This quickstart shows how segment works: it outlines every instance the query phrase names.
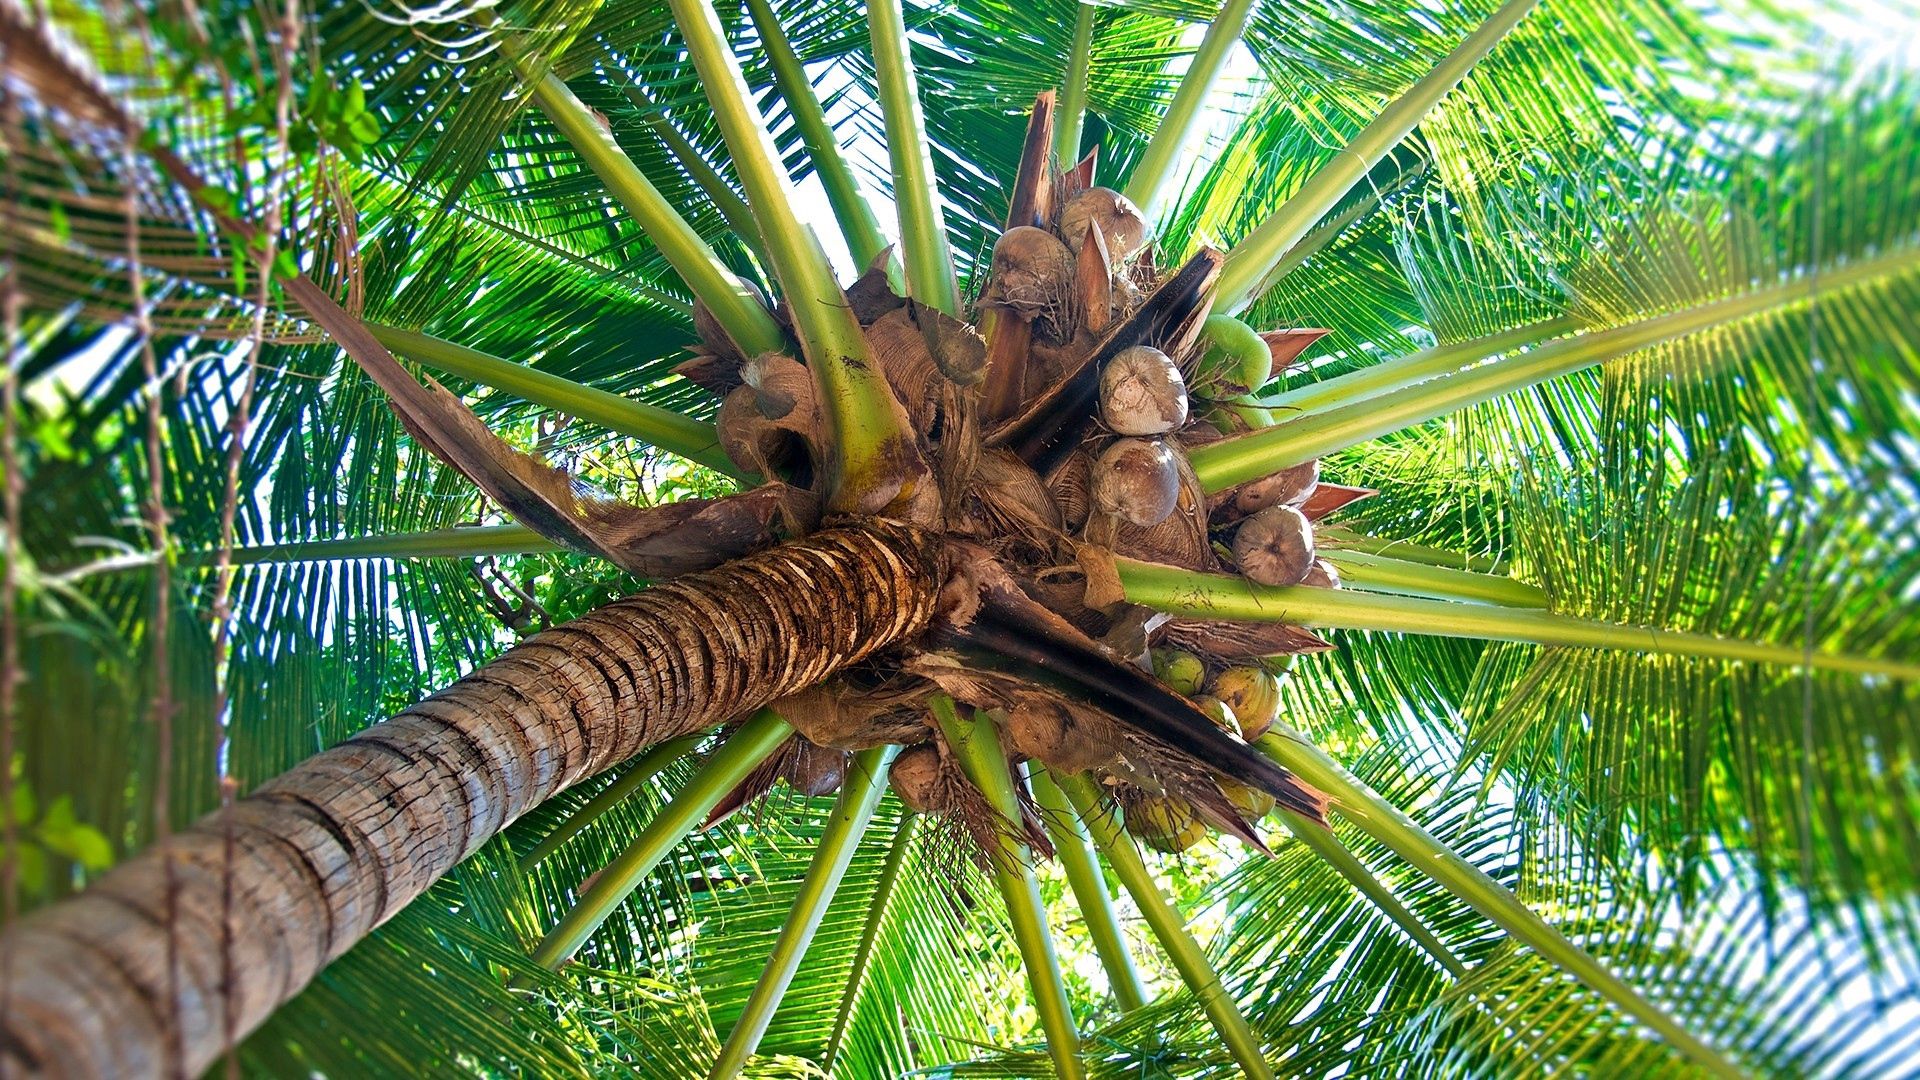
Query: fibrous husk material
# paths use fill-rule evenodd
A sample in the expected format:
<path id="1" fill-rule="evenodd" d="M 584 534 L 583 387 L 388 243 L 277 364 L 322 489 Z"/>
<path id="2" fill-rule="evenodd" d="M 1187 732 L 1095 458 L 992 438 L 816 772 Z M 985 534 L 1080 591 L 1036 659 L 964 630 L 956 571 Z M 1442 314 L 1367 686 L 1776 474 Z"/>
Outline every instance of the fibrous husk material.
<path id="1" fill-rule="evenodd" d="M 1331 651 L 1333 645 L 1306 628 L 1283 623 L 1241 623 L 1175 618 L 1161 626 L 1157 644 L 1171 645 L 1213 657 L 1229 663 L 1272 656 Z"/>

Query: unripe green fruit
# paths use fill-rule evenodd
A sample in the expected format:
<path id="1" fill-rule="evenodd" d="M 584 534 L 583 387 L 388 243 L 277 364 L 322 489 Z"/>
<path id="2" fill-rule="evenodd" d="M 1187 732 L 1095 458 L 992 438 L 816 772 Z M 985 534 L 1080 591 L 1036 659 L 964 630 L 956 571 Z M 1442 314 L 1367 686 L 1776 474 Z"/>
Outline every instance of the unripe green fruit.
<path id="1" fill-rule="evenodd" d="M 1167 853 L 1177 853 L 1191 847 L 1205 836 L 1207 829 L 1195 810 L 1183 800 L 1168 796 L 1159 796 L 1141 800 L 1129 806 L 1124 815 L 1123 824 L 1127 831 L 1155 850 Z"/>
<path id="2" fill-rule="evenodd" d="M 1223 401 L 1214 401 L 1206 410 L 1202 418 L 1224 433 L 1233 434 L 1270 427 L 1277 423 L 1278 419 L 1271 410 L 1252 403 L 1247 397 Z"/>
<path id="3" fill-rule="evenodd" d="M 1231 316 L 1216 314 L 1208 317 L 1202 327 L 1197 346 L 1200 358 L 1195 366 L 1196 386 L 1204 387 L 1212 397 L 1230 397 L 1256 390 L 1267 382 L 1271 375 L 1272 354 L 1266 342 L 1247 324 Z"/>
<path id="4" fill-rule="evenodd" d="M 1173 648 L 1154 648 L 1150 653 L 1153 670 L 1156 677 L 1180 695 L 1190 697 L 1199 692 L 1205 677 L 1205 665 L 1201 658 L 1190 652 Z"/>
<path id="5" fill-rule="evenodd" d="M 1217 783 L 1223 794 L 1244 820 L 1250 823 L 1258 822 L 1269 814 L 1277 804 L 1273 796 L 1262 790 L 1232 779 L 1220 778 Z"/>
<path id="6" fill-rule="evenodd" d="M 1192 699 L 1194 705 L 1219 727 L 1231 734 L 1238 736 L 1241 730 L 1239 722 L 1231 707 L 1218 697 L 1203 695 Z"/>
<path id="7" fill-rule="evenodd" d="M 1208 683 L 1207 692 L 1225 702 L 1239 722 L 1241 736 L 1250 741 L 1265 733 L 1276 719 L 1280 700 L 1278 679 L 1261 666 L 1241 665 L 1223 671 Z"/>

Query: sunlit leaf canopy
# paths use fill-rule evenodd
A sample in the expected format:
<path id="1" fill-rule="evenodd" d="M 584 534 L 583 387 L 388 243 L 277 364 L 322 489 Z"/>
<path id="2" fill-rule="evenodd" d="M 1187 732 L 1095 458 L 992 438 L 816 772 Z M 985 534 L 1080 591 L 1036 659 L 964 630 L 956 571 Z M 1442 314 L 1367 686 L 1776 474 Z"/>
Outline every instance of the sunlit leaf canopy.
<path id="1" fill-rule="evenodd" d="M 1289 721 L 1704 1036 L 1762 1072 L 1879 1075 L 1910 1052 L 1920 860 L 1920 707 L 1912 684 L 1685 659 L 1342 631 L 1337 652 L 1301 661 L 1285 684 Z M 1334 328 L 1269 396 L 1390 357 L 1556 319 L 1599 330 L 1920 245 L 1920 90 L 1907 70 L 1848 61 L 1857 40 L 1831 12 L 1548 1 L 1335 210 L 1294 269 L 1252 306 L 1254 325 Z M 1500 562 L 1566 614 L 1914 659 L 1920 281 L 1910 274 L 1653 348 L 1329 457 L 1329 478 L 1380 490 L 1341 524 Z M 374 2 L 312 12 L 295 80 L 303 133 L 284 245 L 353 311 L 680 412 L 709 408 L 671 369 L 693 338 L 686 287 L 526 96 L 477 9 L 422 15 Z M 531 972 L 525 953 L 689 769 L 682 762 L 526 873 L 514 861 L 595 792 L 589 784 L 529 816 L 345 960 L 240 1049 L 249 1068 L 348 1075 L 422 1068 L 702 1075 L 752 989 L 831 804 L 782 794 L 680 846 L 563 974 Z M 112 246 L 118 206 L 69 205 L 25 198 L 22 451 L 27 487 L 22 780 L 47 807 L 62 797 L 121 854 L 144 845 L 151 786 L 167 783 L 181 824 L 217 803 L 219 769 L 208 636 L 177 632 L 168 649 L 179 706 L 170 776 L 158 777 L 145 709 L 150 590 L 143 574 L 88 569 L 95 560 L 143 550 L 142 366 L 128 333 L 125 268 L 86 252 Z M 1291 1073 L 1647 1075 L 1681 1068 L 1662 1047 L 1460 903 L 1344 825 L 1339 832 L 1473 971 L 1455 981 L 1363 897 L 1275 827 L 1272 861 L 1214 842 L 1157 866 L 1244 1011 Z M 75 169 L 149 199 L 153 267 L 165 396 L 165 488 L 178 553 L 217 547 L 226 421 L 249 363 L 260 378 L 242 464 L 241 545 L 407 533 L 499 518 L 467 483 L 412 446 L 370 382 L 296 321 L 256 355 L 245 340 L 245 284 L 203 247 L 155 179 L 80 147 L 30 143 L 11 163 L 24 190 L 58 191 Z M 631 590 L 633 581 L 580 555 L 250 565 L 237 584 L 228 774 L 250 786 L 485 661 L 521 634 Z M 878 1076 L 963 1062 L 959 1075 L 1035 1075 L 1047 1058 L 992 885 L 939 829 L 910 836 L 901 886 L 874 905 L 902 812 L 886 800 L 765 1040 L 755 1075 L 816 1075 L 838 1024 L 834 1075 Z M 1491 5 L 1258 4 L 1161 233 L 1169 254 L 1237 240 L 1489 13 Z M 967 2 L 907 8 L 932 158 L 967 291 L 1000 225 L 1034 94 L 1060 85 L 1074 38 L 1073 2 Z M 659 135 L 663 118 L 725 183 L 735 183 L 721 137 L 664 4 L 542 2 L 498 8 L 735 271 L 778 293 L 725 211 Z M 54 4 L 57 21 L 163 137 L 245 202 L 260 185 L 233 170 L 231 140 L 263 148 L 274 76 L 255 67 L 238 28 L 262 19 L 250 5 L 202 5 L 203 35 L 178 16 Z M 1129 917 L 1153 1003 L 1121 1017 L 1055 870 L 1043 881 L 1090 1059 L 1101 1075 L 1193 1075 L 1232 1068 L 1200 1008 Z M 1094 7 L 1085 140 L 1118 185 L 1152 133 L 1212 5 L 1132 2 Z M 605 491 L 653 501 L 730 489 L 730 481 L 623 438 L 454 378 L 490 425 Z M 889 195 L 865 13 L 858 3 L 772 4 L 870 193 Z M 794 178 L 812 170 L 743 8 L 720 15 Z M 190 559 L 176 571 L 175 626 L 206 627 L 212 582 Z M 77 888 L 86 874 L 56 851 L 36 902 Z M 334 101 L 358 86 L 372 123 L 342 130 Z M 877 935 L 862 979 L 848 981 L 860 935 Z"/>

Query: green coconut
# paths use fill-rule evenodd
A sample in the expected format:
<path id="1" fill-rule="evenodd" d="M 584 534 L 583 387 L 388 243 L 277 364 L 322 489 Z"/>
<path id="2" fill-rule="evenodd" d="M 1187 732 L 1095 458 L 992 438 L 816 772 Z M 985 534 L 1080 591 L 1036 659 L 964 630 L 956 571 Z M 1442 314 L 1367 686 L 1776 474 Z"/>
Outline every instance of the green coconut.
<path id="1" fill-rule="evenodd" d="M 1204 321 L 1196 347 L 1199 358 L 1195 366 L 1195 384 L 1205 395 L 1216 398 L 1228 398 L 1244 394 L 1264 386 L 1271 376 L 1272 353 L 1266 342 L 1245 322 L 1228 315 L 1214 314 Z"/>
<path id="2" fill-rule="evenodd" d="M 1127 807 L 1122 821 L 1126 830 L 1152 849 L 1171 854 L 1186 850 L 1205 837 L 1207 828 L 1194 809 L 1184 800 L 1169 796 L 1157 796 L 1139 800 Z"/>
<path id="3" fill-rule="evenodd" d="M 1150 653 L 1154 675 L 1177 693 L 1189 697 L 1199 692 L 1204 680 L 1206 672 L 1204 661 L 1194 653 L 1175 648 L 1154 648 Z"/>
<path id="4" fill-rule="evenodd" d="M 1206 692 L 1224 702 L 1239 722 L 1239 733 L 1250 742 L 1268 731 L 1277 717 L 1280 700 L 1278 679 L 1263 667 L 1249 664 L 1227 668 L 1214 677 L 1207 685 Z"/>

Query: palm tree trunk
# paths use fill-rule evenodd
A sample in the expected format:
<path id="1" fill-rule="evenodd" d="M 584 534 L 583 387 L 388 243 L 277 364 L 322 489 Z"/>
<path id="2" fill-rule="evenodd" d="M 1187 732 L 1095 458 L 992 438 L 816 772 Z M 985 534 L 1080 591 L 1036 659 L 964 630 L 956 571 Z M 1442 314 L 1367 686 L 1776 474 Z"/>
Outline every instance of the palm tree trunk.
<path id="1" fill-rule="evenodd" d="M 663 741 L 701 730 L 796 691 L 925 627 L 942 578 L 941 556 L 909 526 L 880 524 L 829 531 L 656 587 L 535 636 L 450 687 L 266 783 L 251 795 L 121 866 L 79 896 L 22 919 L 0 939 L 0 1075 L 133 1077 L 199 1073 L 221 1052 L 225 1032 L 248 1033 L 332 960 L 406 905 L 508 823 L 557 792 Z M 219 956 L 222 911 L 230 911 L 231 963 Z M 174 1039 L 182 1061 L 165 1060 Z"/>

